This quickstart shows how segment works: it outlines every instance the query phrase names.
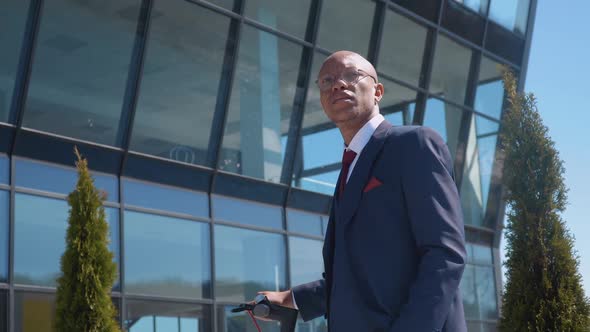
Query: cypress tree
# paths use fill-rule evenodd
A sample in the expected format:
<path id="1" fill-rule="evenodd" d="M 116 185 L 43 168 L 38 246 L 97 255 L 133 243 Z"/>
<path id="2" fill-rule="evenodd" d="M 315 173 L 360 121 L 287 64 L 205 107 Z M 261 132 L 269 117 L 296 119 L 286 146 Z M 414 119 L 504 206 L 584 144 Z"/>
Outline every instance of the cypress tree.
<path id="1" fill-rule="evenodd" d="M 110 292 L 116 277 L 116 265 L 113 260 L 113 255 L 108 246 L 108 226 L 103 205 L 106 195 L 95 188 L 93 180 L 88 171 L 87 160 L 82 158 L 77 149 L 74 148 L 77 159 L 78 182 L 74 191 L 69 194 L 68 201 L 70 207 L 65 251 L 61 258 L 61 267 L 62 275 L 58 280 L 55 329 L 60 332 L 95 332 L 120 331 L 115 317 L 116 312 L 110 297 Z"/>
<path id="2" fill-rule="evenodd" d="M 504 84 L 507 95 L 508 109 L 503 121 L 502 144 L 504 167 L 504 183 L 507 190 L 505 197 L 508 209 L 506 231 L 507 278 L 504 291 L 500 330 L 508 332 L 523 331 L 548 332 L 588 331 L 590 306 L 582 288 L 581 277 L 578 271 L 579 259 L 574 251 L 574 240 L 561 216 L 567 204 L 567 190 L 564 183 L 564 166 L 543 122 L 538 112 L 536 100 L 533 94 L 525 95 L 517 92 L 515 77 L 506 69 L 504 75 Z"/>

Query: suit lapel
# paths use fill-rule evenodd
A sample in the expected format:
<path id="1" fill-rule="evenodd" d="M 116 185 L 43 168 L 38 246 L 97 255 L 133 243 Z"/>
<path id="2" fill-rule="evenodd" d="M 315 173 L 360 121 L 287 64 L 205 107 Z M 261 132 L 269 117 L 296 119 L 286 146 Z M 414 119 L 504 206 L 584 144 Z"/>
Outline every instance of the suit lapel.
<path id="1" fill-rule="evenodd" d="M 345 186 L 344 191 L 337 204 L 339 224 L 346 225 L 352 218 L 357 208 L 361 198 L 363 187 L 368 181 L 372 164 L 383 146 L 389 130 L 392 126 L 386 119 L 377 128 L 369 141 L 362 151 L 355 165 L 349 180 Z"/>

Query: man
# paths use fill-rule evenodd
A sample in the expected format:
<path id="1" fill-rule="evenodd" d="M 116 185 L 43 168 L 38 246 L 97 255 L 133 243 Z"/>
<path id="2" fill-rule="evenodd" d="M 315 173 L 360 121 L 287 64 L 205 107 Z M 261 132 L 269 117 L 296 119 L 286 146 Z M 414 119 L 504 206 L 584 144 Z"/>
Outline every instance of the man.
<path id="1" fill-rule="evenodd" d="M 383 96 L 384 90 L 372 65 L 359 54 L 340 50 L 327 58 L 321 68 L 318 77 L 322 106 L 327 116 L 339 129 L 346 145 L 341 173 L 336 188 L 323 250 L 325 272 L 321 280 L 298 286 L 283 292 L 262 292 L 273 302 L 298 309 L 303 319 L 307 321 L 322 315 L 327 316 L 329 330 L 335 332 L 359 331 L 416 332 L 465 332 L 466 328 L 461 297 L 458 289 L 466 258 L 461 204 L 453 177 L 453 161 L 447 148 L 440 136 L 429 128 L 416 126 L 393 126 L 380 115 L 378 103 Z"/>

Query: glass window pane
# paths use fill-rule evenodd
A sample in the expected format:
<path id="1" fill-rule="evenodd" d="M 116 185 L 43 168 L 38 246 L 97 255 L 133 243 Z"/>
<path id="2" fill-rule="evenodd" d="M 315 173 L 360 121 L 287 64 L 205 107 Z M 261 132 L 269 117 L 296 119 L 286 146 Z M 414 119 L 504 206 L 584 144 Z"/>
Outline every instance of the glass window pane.
<path id="1" fill-rule="evenodd" d="M 130 61 L 141 1 L 137 0 L 108 0 L 98 3 L 83 1 L 56 0 L 44 3 L 40 27 L 35 53 L 23 122 L 23 126 L 108 145 L 121 145 L 118 130 Z"/>
<path id="2" fill-rule="evenodd" d="M 283 229 L 283 224 L 281 208 L 277 206 L 269 205 L 216 195 L 212 199 L 214 218 L 219 221 L 227 221 L 264 227 L 279 229 Z"/>
<path id="3" fill-rule="evenodd" d="M 326 332 L 328 331 L 327 324 L 327 320 L 322 316 L 319 317 L 307 322 L 305 322 L 300 318 L 297 322 L 295 332 Z"/>
<path id="4" fill-rule="evenodd" d="M 423 0 L 419 1 L 413 0 L 391 0 L 396 3 L 402 6 L 419 15 L 422 16 L 435 23 L 438 21 L 440 4 L 442 0 Z"/>
<path id="5" fill-rule="evenodd" d="M 288 133 L 296 88 L 301 52 L 301 47 L 276 36 L 244 25 L 242 32 L 237 70 L 234 82 L 225 130 L 219 168 L 223 170 L 261 179 L 272 182 L 280 182 L 283 163 L 282 153 L 284 149 L 282 137 Z"/>
<path id="6" fill-rule="evenodd" d="M 319 90 L 316 84 L 310 84 L 307 93 L 299 151 L 295 156 L 295 162 L 292 185 L 307 190 L 332 195 L 337 181 L 344 144 L 342 137 L 339 131 L 326 116 L 321 106 Z M 316 79 L 322 64 L 326 57 L 322 54 L 316 52 L 313 59 L 311 72 L 312 82 Z"/>
<path id="7" fill-rule="evenodd" d="M 7 156 L 3 155 L 0 155 L 0 184 L 9 184 L 10 182 L 10 160 Z"/>
<path id="8" fill-rule="evenodd" d="M 472 51 L 469 49 L 458 44 L 447 37 L 439 34 L 436 47 L 430 86 L 430 91 L 434 94 L 459 104 L 465 103 L 465 97 L 470 66 Z"/>
<path id="9" fill-rule="evenodd" d="M 329 220 L 329 216 L 322 216 L 323 232 L 323 233 L 325 236 L 326 232 Z"/>
<path id="10" fill-rule="evenodd" d="M 481 332 L 481 323 L 478 321 L 467 321 L 467 331 L 470 332 Z"/>
<path id="11" fill-rule="evenodd" d="M 24 33 L 30 0 L 4 0 L 0 5 L 0 45 L 2 45 L 2 52 L 0 52 L 0 122 L 8 122 L 11 103 L 16 76 Z"/>
<path id="12" fill-rule="evenodd" d="M 150 209 L 176 212 L 199 217 L 208 218 L 209 216 L 208 197 L 205 193 L 167 186 L 123 178 L 123 193 L 125 205 L 142 207 Z"/>
<path id="13" fill-rule="evenodd" d="M 261 23 L 276 29 L 290 34 L 303 39 L 305 36 L 305 32 L 307 25 L 307 21 L 310 4 L 310 0 L 288 1 L 290 0 L 250 0 L 246 2 L 245 15 Z"/>
<path id="14" fill-rule="evenodd" d="M 377 70 L 409 83 L 418 86 L 421 76 L 421 69 L 427 34 L 427 28 L 388 9 L 386 14 Z"/>
<path id="15" fill-rule="evenodd" d="M 215 230 L 216 288 L 216 294 L 217 300 L 242 302 L 252 300 L 256 295 L 258 291 L 267 290 L 273 291 L 286 290 L 285 240 L 283 235 L 216 225 Z"/>
<path id="16" fill-rule="evenodd" d="M 210 307 L 206 305 L 186 303 L 178 303 L 154 301 L 134 300 L 126 300 L 126 317 L 125 328 L 130 332 L 183 332 L 188 331 L 192 332 L 205 331 L 211 331 L 212 327 L 210 319 Z"/>
<path id="17" fill-rule="evenodd" d="M 492 175 L 498 133 L 499 127 L 499 123 L 480 116 L 475 116 L 471 118 L 470 130 L 467 145 L 465 164 L 463 178 L 460 189 L 465 223 L 475 225 L 482 226 L 485 214 Z"/>
<path id="18" fill-rule="evenodd" d="M 14 264 L 14 277 L 15 283 L 45 286 L 55 286 L 57 277 L 61 274 L 60 269 L 60 260 L 65 248 L 65 239 L 69 207 L 66 201 L 17 193 L 15 197 Z M 105 208 L 106 219 L 109 224 L 109 229 L 112 230 L 109 247 L 115 254 L 114 261 L 118 263 L 119 239 L 115 238 L 118 234 L 118 209 Z M 117 283 L 113 286 L 117 288 Z"/>
<path id="19" fill-rule="evenodd" d="M 9 198 L 10 196 L 8 191 L 0 190 L 0 282 L 6 282 L 8 279 L 8 273 L 9 239 Z"/>
<path id="20" fill-rule="evenodd" d="M 489 15 L 490 19 L 501 25 L 509 30 L 514 32 L 519 35 L 524 37 L 526 30 L 530 0 L 491 0 L 490 11 Z"/>
<path id="21" fill-rule="evenodd" d="M 481 7 L 481 5 L 487 6 L 487 4 L 482 4 L 479 0 L 467 2 L 465 4 L 470 4 L 473 8 L 463 6 L 457 0 L 453 1 L 445 1 L 441 22 L 441 26 L 451 32 L 477 45 L 481 45 L 486 23 L 485 14 L 480 14 L 479 10 L 485 12 L 488 7 Z"/>
<path id="22" fill-rule="evenodd" d="M 323 242 L 315 240 L 296 237 L 291 236 L 289 240 L 290 259 L 291 287 L 294 287 L 301 284 L 317 280 L 322 278 L 322 272 L 324 271 L 323 258 L 322 254 Z"/>
<path id="23" fill-rule="evenodd" d="M 155 295 L 188 298 L 210 298 L 210 258 L 209 225 L 205 223 L 129 211 L 125 211 L 124 225 L 125 229 L 125 256 L 126 288 L 127 293 Z"/>
<path id="24" fill-rule="evenodd" d="M 24 332 L 54 332 L 53 325 L 55 321 L 55 312 L 56 308 L 55 303 L 55 294 L 35 293 L 15 292 L 15 300 L 14 317 L 15 331 Z"/>
<path id="25" fill-rule="evenodd" d="M 479 299 L 480 317 L 482 319 L 497 319 L 498 317 L 496 302 L 497 297 L 496 296 L 495 280 L 493 267 L 475 266 L 475 279 L 478 301 Z"/>
<path id="26" fill-rule="evenodd" d="M 473 244 L 473 252 L 472 259 L 473 263 L 480 264 L 493 264 L 492 255 L 492 250 L 490 247 L 482 245 Z"/>
<path id="27" fill-rule="evenodd" d="M 379 103 L 381 114 L 383 114 L 388 121 L 395 125 L 408 125 L 412 123 L 413 115 L 414 114 L 417 92 L 385 79 L 381 79 L 381 82 L 384 86 L 384 92 L 382 100 Z"/>
<path id="28" fill-rule="evenodd" d="M 250 316 L 244 312 L 232 313 L 233 306 L 229 306 L 225 307 L 218 307 L 218 331 L 223 332 L 256 332 L 258 331 Z M 280 332 L 280 324 L 277 322 L 256 320 L 262 331 L 267 332 Z"/>
<path id="29" fill-rule="evenodd" d="M 368 0 L 324 0 L 322 4 L 319 28 L 317 39 L 318 45 L 331 51 L 347 50 L 356 52 L 363 56 L 367 55 L 375 9 L 374 1 Z M 345 33 L 343 33 L 343 27 L 347 27 Z"/>
<path id="30" fill-rule="evenodd" d="M 286 212 L 287 216 L 288 230 L 292 232 L 304 233 L 305 234 L 321 236 L 322 234 L 322 223 L 321 216 L 316 214 L 311 213 L 292 209 L 287 209 Z"/>
<path id="31" fill-rule="evenodd" d="M 480 14 L 485 16 L 487 11 L 488 5 L 488 1 L 490 0 L 453 0 L 455 1 L 462 4 L 476 12 L 480 13 Z"/>
<path id="32" fill-rule="evenodd" d="M 502 75 L 499 63 L 495 62 L 484 56 L 481 61 L 480 70 L 475 101 L 475 109 L 480 112 L 484 113 L 495 118 L 500 119 L 502 110 L 502 106 L 504 98 L 504 90 L 502 80 Z"/>
<path id="33" fill-rule="evenodd" d="M 28 160 L 20 159 L 15 159 L 15 180 L 16 186 L 35 189 L 67 195 L 75 189 L 78 178 L 76 169 L 67 167 Z M 107 193 L 107 201 L 114 202 L 118 202 L 118 180 L 116 176 L 93 172 L 91 170 L 91 174 L 94 179 L 94 183 L 96 188 Z"/>
<path id="34" fill-rule="evenodd" d="M 438 132 L 446 142 L 452 157 L 454 161 L 456 152 L 463 113 L 462 109 L 453 105 L 434 98 L 429 98 L 426 105 L 423 125 L 432 128 Z"/>
<path id="35" fill-rule="evenodd" d="M 482 323 L 482 332 L 497 332 L 498 330 L 497 324 L 493 323 Z"/>
<path id="36" fill-rule="evenodd" d="M 154 3 L 144 67 L 130 146 L 131 150 L 189 163 L 212 166 L 207 157 L 212 124 L 215 111 L 218 91 L 222 73 L 223 62 L 229 27 L 230 19 L 187 1 L 158 1 Z"/>
<path id="37" fill-rule="evenodd" d="M 467 264 L 465 267 L 460 284 L 460 289 L 462 297 L 465 316 L 466 319 L 479 319 L 479 303 L 476 292 L 475 287 L 475 266 Z"/>

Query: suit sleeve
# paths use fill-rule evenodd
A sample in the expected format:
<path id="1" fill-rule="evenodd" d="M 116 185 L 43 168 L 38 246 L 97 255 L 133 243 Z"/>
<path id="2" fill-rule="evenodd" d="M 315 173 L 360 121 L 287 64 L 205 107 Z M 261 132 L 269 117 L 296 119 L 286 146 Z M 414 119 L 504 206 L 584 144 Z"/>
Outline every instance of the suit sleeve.
<path id="1" fill-rule="evenodd" d="M 326 303 L 325 280 L 321 279 L 316 281 L 300 285 L 293 288 L 292 292 L 298 307 L 299 312 L 304 321 L 308 321 L 315 318 L 326 314 Z"/>
<path id="2" fill-rule="evenodd" d="M 447 147 L 440 136 L 427 127 L 420 127 L 411 134 L 404 147 L 402 185 L 408 214 L 419 257 L 418 271 L 409 291 L 409 296 L 398 317 L 392 324 L 390 332 L 403 332 L 410 331 L 423 332 L 442 331 L 453 300 L 458 294 L 458 289 L 466 259 L 463 222 L 460 200 L 453 177 L 453 163 Z"/>

